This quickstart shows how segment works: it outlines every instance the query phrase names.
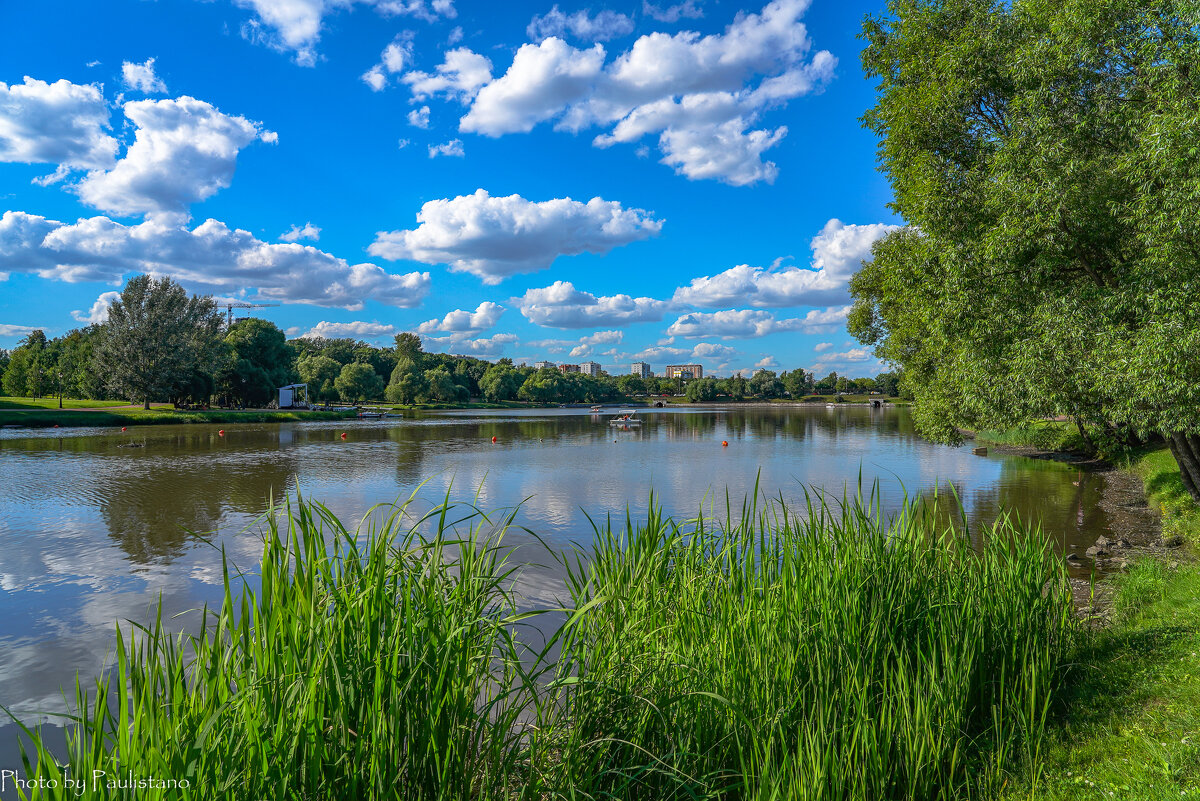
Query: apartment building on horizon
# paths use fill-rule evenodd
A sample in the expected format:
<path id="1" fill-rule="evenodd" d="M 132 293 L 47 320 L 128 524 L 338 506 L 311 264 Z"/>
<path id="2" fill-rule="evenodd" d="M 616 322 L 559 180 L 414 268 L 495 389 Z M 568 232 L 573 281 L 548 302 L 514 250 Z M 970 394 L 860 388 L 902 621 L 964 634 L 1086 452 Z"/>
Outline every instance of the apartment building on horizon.
<path id="1" fill-rule="evenodd" d="M 634 362 L 631 366 L 631 374 L 636 375 L 643 379 L 649 378 L 653 376 L 649 364 L 645 362 Z"/>
<path id="2" fill-rule="evenodd" d="M 665 369 L 665 377 L 669 379 L 677 378 L 686 380 L 693 379 L 698 379 L 703 377 L 703 369 L 702 365 L 696 364 L 688 364 L 686 365 L 667 365 Z"/>

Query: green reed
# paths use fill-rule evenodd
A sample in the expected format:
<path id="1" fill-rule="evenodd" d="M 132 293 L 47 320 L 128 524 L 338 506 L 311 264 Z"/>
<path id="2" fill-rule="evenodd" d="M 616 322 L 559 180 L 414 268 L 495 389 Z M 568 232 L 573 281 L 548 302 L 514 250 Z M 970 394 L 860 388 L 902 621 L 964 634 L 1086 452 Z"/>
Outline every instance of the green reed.
<path id="1" fill-rule="evenodd" d="M 874 494 L 831 505 L 818 496 L 796 515 L 781 502 L 750 500 L 720 520 L 673 521 L 654 502 L 643 520 L 595 526 L 592 544 L 563 559 L 569 603 L 546 645 L 535 651 L 513 589 L 517 564 L 503 540 L 515 513 L 497 519 L 447 502 L 414 521 L 407 504 L 381 509 L 353 533 L 320 505 L 297 501 L 268 519 L 260 577 L 248 582 L 226 568 L 224 600 L 194 635 L 171 635 L 160 618 L 120 639 L 114 672 L 88 689 L 78 684 L 65 766 L 56 762 L 36 730 L 25 765 L 30 778 L 51 779 L 94 775 L 188 779 L 190 789 L 29 791 L 30 798 L 329 799 L 672 799 L 936 799 L 988 790 L 1012 766 L 1035 766 L 1046 716 L 1073 629 L 1070 595 L 1062 565 L 1037 529 L 1003 518 L 973 547 L 963 532 L 937 522 L 937 500 L 909 502 L 888 518 Z"/>
<path id="2" fill-rule="evenodd" d="M 683 527 L 653 508 L 642 522 L 597 526 L 594 543 L 569 566 L 569 590 L 576 606 L 592 605 L 565 635 L 559 673 L 561 721 L 556 784 L 568 795 L 593 798 L 920 799 L 947 798 L 985 788 L 1019 757 L 1033 762 L 1074 622 L 1064 568 L 1043 537 L 1014 520 L 1001 519 L 975 549 L 960 530 L 934 528 L 938 500 L 910 502 L 887 520 L 875 495 L 833 505 L 810 498 L 803 515 L 793 515 L 781 502 L 728 509 L 720 526 L 702 519 Z"/>
<path id="3" fill-rule="evenodd" d="M 99 680 L 89 693 L 77 686 L 77 719 L 68 736 L 67 770 L 60 769 L 38 736 L 26 770 L 64 785 L 64 776 L 88 778 L 87 798 L 285 799 L 468 798 L 493 795 L 508 787 L 520 754 L 518 717 L 528 702 L 513 631 L 520 617 L 506 588 L 513 570 L 500 540 L 511 519 L 491 520 L 476 511 L 445 504 L 414 521 L 407 517 L 408 505 L 377 509 L 360 532 L 350 532 L 323 506 L 307 502 L 287 505 L 279 516 L 269 516 L 257 589 L 225 571 L 225 594 L 219 610 L 204 613 L 206 624 L 198 634 L 180 637 L 166 632 L 161 618 L 119 641 L 115 675 Z M 94 770 L 110 779 L 128 776 L 187 779 L 189 789 L 107 791 L 89 782 Z M 79 797 L 66 790 L 41 797 Z"/>

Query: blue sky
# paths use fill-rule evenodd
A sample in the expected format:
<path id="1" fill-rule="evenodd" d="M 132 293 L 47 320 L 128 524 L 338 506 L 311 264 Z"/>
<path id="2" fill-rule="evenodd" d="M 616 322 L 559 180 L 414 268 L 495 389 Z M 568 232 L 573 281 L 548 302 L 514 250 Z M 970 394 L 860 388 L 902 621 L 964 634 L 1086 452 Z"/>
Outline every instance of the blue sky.
<path id="1" fill-rule="evenodd" d="M 0 347 L 10 347 L 33 326 L 55 335 L 104 316 L 107 302 L 129 276 L 142 272 L 173 276 L 194 292 L 282 304 L 256 312 L 294 335 L 354 336 L 384 345 L 398 331 L 419 331 L 429 350 L 526 360 L 597 361 L 613 372 L 644 358 L 659 373 L 667 363 L 698 361 L 719 375 L 761 366 L 873 375 L 880 367 L 845 331 L 846 281 L 875 240 L 900 221 L 886 208 L 890 189 L 875 169 L 875 142 L 857 120 L 873 99 L 859 62 L 861 19 L 882 4 L 816 0 L 561 3 L 448 0 L 43 0 L 3 5 L 0 22 Z"/>

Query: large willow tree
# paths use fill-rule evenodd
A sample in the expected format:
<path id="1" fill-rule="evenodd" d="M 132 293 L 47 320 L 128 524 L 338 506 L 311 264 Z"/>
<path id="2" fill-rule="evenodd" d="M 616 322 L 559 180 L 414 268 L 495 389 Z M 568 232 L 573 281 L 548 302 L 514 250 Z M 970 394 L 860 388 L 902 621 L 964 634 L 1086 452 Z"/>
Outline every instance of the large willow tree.
<path id="1" fill-rule="evenodd" d="M 879 160 L 894 189 L 894 208 L 910 225 L 882 240 L 852 282 L 851 332 L 885 359 L 902 366 L 921 430 L 937 439 L 954 439 L 956 427 L 999 427 L 1038 416 L 1068 414 L 1088 436 L 1115 437 L 1160 433 L 1168 439 L 1193 498 L 1200 495 L 1200 3 L 1151 0 L 891 0 L 885 17 L 866 19 L 863 61 L 868 74 L 879 81 L 878 102 L 863 120 L 880 137 Z"/>

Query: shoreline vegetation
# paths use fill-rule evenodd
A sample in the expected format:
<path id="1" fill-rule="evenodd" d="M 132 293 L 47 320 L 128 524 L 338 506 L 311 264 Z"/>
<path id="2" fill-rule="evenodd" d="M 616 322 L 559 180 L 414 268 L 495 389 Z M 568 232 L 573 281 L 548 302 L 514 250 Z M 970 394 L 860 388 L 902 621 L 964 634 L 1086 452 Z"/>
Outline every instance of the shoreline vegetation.
<path id="1" fill-rule="evenodd" d="M 1200 512 L 1184 485 L 1178 465 L 1167 446 L 1133 448 L 1099 459 L 1073 426 L 1063 422 L 1041 421 L 1005 431 L 962 432 L 983 445 L 1091 460 L 1130 472 L 1141 481 L 1147 501 L 1162 513 L 1162 543 L 1172 543 L 1173 549 L 1138 554 L 1126 570 L 1106 576 L 1096 595 L 1105 598 L 1103 610 L 1083 630 L 1068 674 L 1048 720 L 1043 770 L 1037 775 L 1018 776 L 998 798 L 1009 800 L 1070 801 L 1077 799 L 1171 799 L 1200 797 L 1200 689 L 1200 568 L 1195 549 L 1200 530 Z"/>
<path id="2" fill-rule="evenodd" d="M 148 410 L 119 401 L 64 400 L 64 409 L 57 409 L 57 398 L 0 397 L 0 427 L 36 428 L 61 427 L 92 427 L 202 423 L 253 423 L 338 420 L 355 418 L 358 410 L 353 407 L 330 411 L 250 409 L 177 410 L 170 404 L 155 404 Z M 644 407 L 660 400 L 670 406 L 683 405 L 701 408 L 726 405 L 748 408 L 763 407 L 837 405 L 860 405 L 879 400 L 890 405 L 906 405 L 902 399 L 861 395 L 843 397 L 842 401 L 834 401 L 835 396 L 812 396 L 796 401 L 784 400 L 722 400 L 707 402 L 694 402 L 681 398 L 642 398 L 617 402 L 609 401 L 603 404 L 605 409 L 614 409 L 619 406 Z M 397 404 L 363 404 L 362 409 L 384 411 L 430 411 L 484 409 L 532 409 L 587 405 L 507 401 L 457 403 Z"/>
<path id="3" fill-rule="evenodd" d="M 361 531 L 350 531 L 320 504 L 298 500 L 266 518 L 261 575 L 247 583 L 227 564 L 224 600 L 179 637 L 168 632 L 162 620 L 119 630 L 114 672 L 76 687 L 77 722 L 69 730 L 65 761 L 57 761 L 37 730 L 26 730 L 25 776 L 45 784 L 95 773 L 189 779 L 189 790 L 150 788 L 138 798 L 419 798 L 439 799 L 644 798 L 942 798 L 989 793 L 1004 786 L 1012 771 L 1037 771 L 1051 707 L 1079 633 L 1063 563 L 1037 528 L 1007 517 L 974 537 L 938 522 L 938 499 L 912 500 L 886 518 L 875 494 L 828 503 L 815 493 L 797 514 L 770 500 L 750 500 L 718 520 L 675 521 L 651 507 L 645 518 L 596 524 L 591 542 L 560 558 L 567 576 L 562 608 L 525 612 L 512 588 L 520 570 L 503 539 L 517 512 L 495 517 L 449 501 L 416 518 L 407 505 L 378 507 Z M 106 797 L 87 786 L 81 798 Z"/>

